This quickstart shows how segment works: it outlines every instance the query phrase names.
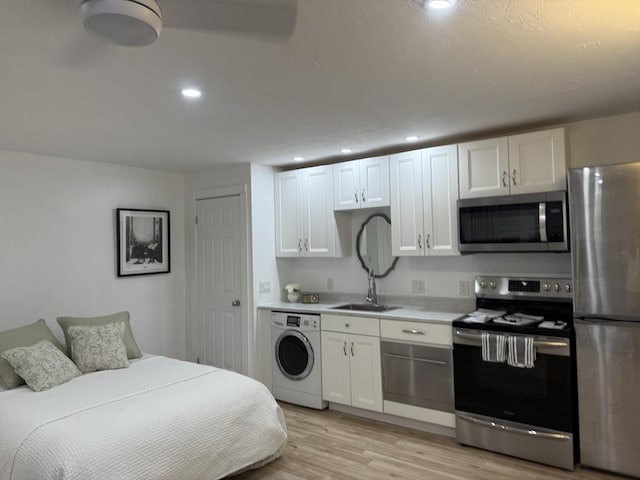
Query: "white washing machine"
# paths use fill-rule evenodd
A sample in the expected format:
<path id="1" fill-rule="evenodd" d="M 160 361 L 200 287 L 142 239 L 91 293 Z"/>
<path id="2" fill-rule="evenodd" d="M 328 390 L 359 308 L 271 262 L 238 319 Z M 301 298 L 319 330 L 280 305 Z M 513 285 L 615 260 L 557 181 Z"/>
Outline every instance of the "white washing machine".
<path id="1" fill-rule="evenodd" d="M 276 399 L 295 404 L 318 409 L 325 409 L 329 404 L 322 399 L 321 350 L 320 315 L 291 313 L 275 311 L 271 315 L 272 327 L 272 393 Z"/>

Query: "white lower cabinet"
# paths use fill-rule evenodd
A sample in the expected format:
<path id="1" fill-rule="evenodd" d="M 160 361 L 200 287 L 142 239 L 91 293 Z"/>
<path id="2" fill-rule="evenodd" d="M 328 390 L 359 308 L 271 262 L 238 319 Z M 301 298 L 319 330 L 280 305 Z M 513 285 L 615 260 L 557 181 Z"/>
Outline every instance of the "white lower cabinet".
<path id="1" fill-rule="evenodd" d="M 321 349 L 322 353 L 322 390 L 323 400 L 379 412 L 383 411 L 381 370 L 380 357 L 379 319 L 330 315 L 322 315 Z"/>

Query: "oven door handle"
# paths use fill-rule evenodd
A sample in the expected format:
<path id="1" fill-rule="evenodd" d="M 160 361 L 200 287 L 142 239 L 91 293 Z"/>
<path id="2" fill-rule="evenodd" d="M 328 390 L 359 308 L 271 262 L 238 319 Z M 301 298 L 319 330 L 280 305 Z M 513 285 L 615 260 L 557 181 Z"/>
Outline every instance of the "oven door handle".
<path id="1" fill-rule="evenodd" d="M 570 344 L 566 341 L 558 341 L 538 340 L 534 340 L 534 346 L 541 348 L 568 348 Z M 477 341 L 478 344 L 481 344 L 481 340 L 482 338 L 481 334 L 477 334 L 467 333 L 456 330 L 455 335 L 458 337 L 469 340 Z"/>
<path id="2" fill-rule="evenodd" d="M 565 434 L 541 432 L 533 429 L 525 429 L 512 427 L 494 422 L 480 419 L 465 414 L 457 413 L 457 417 L 469 422 L 490 428 L 500 430 L 506 432 L 529 436 L 538 438 L 558 440 L 571 440 L 571 436 Z"/>
<path id="3" fill-rule="evenodd" d="M 386 357 L 407 360 L 421 362 L 432 364 L 442 365 L 444 366 L 448 364 L 444 361 L 436 360 L 408 356 L 388 353 L 385 353 L 384 356 Z"/>

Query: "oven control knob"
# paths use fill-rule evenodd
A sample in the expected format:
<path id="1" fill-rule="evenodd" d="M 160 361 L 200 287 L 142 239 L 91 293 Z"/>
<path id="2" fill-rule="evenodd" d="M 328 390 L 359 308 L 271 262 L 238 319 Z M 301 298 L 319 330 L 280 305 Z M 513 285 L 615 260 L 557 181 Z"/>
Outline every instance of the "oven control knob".
<path id="1" fill-rule="evenodd" d="M 480 286 L 482 289 L 486 289 L 487 285 L 487 282 L 485 281 L 481 281 L 480 284 Z"/>
<path id="2" fill-rule="evenodd" d="M 496 287 L 496 283 L 494 281 L 490 281 L 492 282 L 489 282 L 489 286 L 491 289 L 495 289 Z"/>
<path id="3" fill-rule="evenodd" d="M 569 293 L 570 292 L 572 291 L 572 287 L 571 284 L 566 284 L 565 287 L 565 291 Z"/>
<path id="4" fill-rule="evenodd" d="M 544 283 L 543 286 L 543 290 L 547 292 L 550 291 L 551 287 L 549 283 Z"/>
<path id="5" fill-rule="evenodd" d="M 554 289 L 556 292 L 560 292 L 561 289 L 560 284 L 556 283 L 555 285 L 554 283 Z"/>

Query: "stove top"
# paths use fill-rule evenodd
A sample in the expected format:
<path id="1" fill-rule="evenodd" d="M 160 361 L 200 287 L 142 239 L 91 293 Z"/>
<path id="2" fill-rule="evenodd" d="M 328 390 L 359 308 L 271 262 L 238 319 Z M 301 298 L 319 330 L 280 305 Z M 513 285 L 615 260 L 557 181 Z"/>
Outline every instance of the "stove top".
<path id="1" fill-rule="evenodd" d="M 573 327 L 572 316 L 572 283 L 570 278 L 562 277 L 546 277 L 542 278 L 524 277 L 512 277 L 478 276 L 475 281 L 476 303 L 476 310 L 459 320 L 453 321 L 453 326 L 483 330 L 525 334 L 570 337 Z"/>

